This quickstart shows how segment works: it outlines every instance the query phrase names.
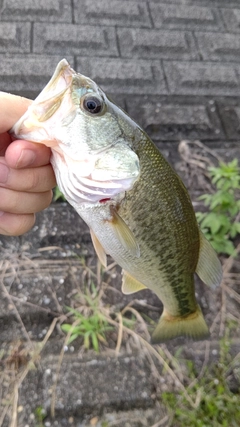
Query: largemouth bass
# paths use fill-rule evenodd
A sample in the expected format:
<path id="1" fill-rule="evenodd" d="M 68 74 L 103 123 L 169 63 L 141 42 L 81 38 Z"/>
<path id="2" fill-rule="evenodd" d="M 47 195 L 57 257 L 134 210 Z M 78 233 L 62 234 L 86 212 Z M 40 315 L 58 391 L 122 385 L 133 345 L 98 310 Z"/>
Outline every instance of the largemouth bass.
<path id="1" fill-rule="evenodd" d="M 122 291 L 127 295 L 149 287 L 163 301 L 164 309 L 157 326 L 152 336 L 152 342 L 157 343 L 182 335 L 196 339 L 204 339 L 209 335 L 209 331 L 195 297 L 194 276 L 195 271 L 206 285 L 217 285 L 221 282 L 222 272 L 220 263 L 214 251 L 199 229 L 189 195 L 183 183 L 146 134 L 128 115 L 113 103 L 91 79 L 75 72 L 64 58 L 58 65 L 50 81 L 29 108 L 22 118 L 14 125 L 12 132 L 16 138 L 25 139 L 51 147 L 52 153 L 51 161 L 55 172 L 58 185 L 65 197 L 89 226 L 94 247 L 101 262 L 106 267 L 108 253 L 122 268 Z"/>

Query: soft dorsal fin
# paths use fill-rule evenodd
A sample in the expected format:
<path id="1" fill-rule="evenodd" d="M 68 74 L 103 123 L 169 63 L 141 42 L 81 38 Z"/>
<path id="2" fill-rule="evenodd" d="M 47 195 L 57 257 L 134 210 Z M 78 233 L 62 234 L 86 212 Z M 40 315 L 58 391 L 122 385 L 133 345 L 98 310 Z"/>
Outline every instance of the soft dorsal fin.
<path id="1" fill-rule="evenodd" d="M 116 237 L 123 247 L 132 255 L 139 258 L 140 254 L 140 251 L 139 246 L 132 232 L 125 222 L 116 211 L 113 207 L 111 210 L 112 218 L 112 220 L 108 222 L 111 227 L 112 225 L 112 229 Z"/>
<path id="2" fill-rule="evenodd" d="M 101 263 L 104 267 L 107 267 L 107 258 L 106 253 L 104 249 L 96 236 L 92 229 L 90 229 L 90 233 L 92 240 L 93 245 L 99 259 Z"/>
<path id="3" fill-rule="evenodd" d="M 128 295 L 137 292 L 146 288 L 147 287 L 133 277 L 127 272 L 123 270 L 122 271 L 122 293 Z"/>
<path id="4" fill-rule="evenodd" d="M 200 278 L 206 285 L 211 286 L 216 286 L 220 284 L 222 280 L 222 269 L 221 264 L 214 249 L 212 247 L 201 231 L 200 232 L 200 247 L 198 263 L 196 268 L 196 272 Z"/>

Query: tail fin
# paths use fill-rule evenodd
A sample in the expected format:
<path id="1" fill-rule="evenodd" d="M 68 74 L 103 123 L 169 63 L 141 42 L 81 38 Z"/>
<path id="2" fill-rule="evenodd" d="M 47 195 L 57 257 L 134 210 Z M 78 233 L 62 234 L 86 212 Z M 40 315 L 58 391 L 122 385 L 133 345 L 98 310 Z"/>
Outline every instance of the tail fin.
<path id="1" fill-rule="evenodd" d="M 196 311 L 186 316 L 182 316 L 174 317 L 169 314 L 165 309 L 162 315 L 157 326 L 152 335 L 152 343 L 155 344 L 167 341 L 176 337 L 181 336 L 185 336 L 197 340 L 206 339 L 209 335 L 209 330 L 202 313 L 201 309 L 198 305 Z"/>

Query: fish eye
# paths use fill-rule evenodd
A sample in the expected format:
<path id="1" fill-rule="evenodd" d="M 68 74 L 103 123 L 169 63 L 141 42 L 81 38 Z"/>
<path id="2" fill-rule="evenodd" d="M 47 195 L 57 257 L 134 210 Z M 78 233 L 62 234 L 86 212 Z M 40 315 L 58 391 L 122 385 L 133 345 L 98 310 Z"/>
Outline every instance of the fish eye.
<path id="1" fill-rule="evenodd" d="M 89 95 L 85 97 L 82 104 L 84 109 L 88 112 L 92 114 L 97 114 L 101 112 L 103 108 L 103 101 L 97 97 L 92 95 L 90 97 Z"/>

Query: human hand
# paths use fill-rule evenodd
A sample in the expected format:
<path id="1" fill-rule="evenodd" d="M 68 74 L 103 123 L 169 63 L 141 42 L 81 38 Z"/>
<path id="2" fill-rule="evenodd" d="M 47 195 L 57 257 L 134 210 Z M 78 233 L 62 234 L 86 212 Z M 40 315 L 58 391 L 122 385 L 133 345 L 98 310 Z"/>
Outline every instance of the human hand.
<path id="1" fill-rule="evenodd" d="M 50 204 L 52 197 L 52 193 L 51 189 L 56 185 L 54 173 L 50 161 L 51 150 L 44 145 L 38 144 L 23 140 L 12 141 L 8 131 L 23 114 L 31 103 L 28 99 L 6 93 L 0 92 L 0 234 L 13 236 L 22 234 L 26 232 L 34 225 L 35 219 L 35 213 L 46 208 Z"/>

